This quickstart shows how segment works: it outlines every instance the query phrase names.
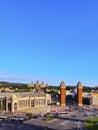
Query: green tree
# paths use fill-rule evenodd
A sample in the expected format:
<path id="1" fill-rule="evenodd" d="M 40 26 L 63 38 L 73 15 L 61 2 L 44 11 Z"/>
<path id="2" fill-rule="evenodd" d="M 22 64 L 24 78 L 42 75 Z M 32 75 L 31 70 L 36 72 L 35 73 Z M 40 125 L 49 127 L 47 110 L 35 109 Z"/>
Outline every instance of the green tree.
<path id="1" fill-rule="evenodd" d="M 31 120 L 33 115 L 32 113 L 27 113 L 26 116 L 28 116 L 28 119 Z"/>
<path id="2" fill-rule="evenodd" d="M 3 106 L 1 102 L 0 103 L 0 110 L 3 110 Z"/>

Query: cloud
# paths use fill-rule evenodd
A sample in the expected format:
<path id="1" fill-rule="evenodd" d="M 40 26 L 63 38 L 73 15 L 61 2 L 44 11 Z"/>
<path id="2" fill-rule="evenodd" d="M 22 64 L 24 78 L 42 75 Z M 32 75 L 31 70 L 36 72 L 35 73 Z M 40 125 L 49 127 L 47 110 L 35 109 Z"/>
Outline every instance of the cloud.
<path id="1" fill-rule="evenodd" d="M 54 85 L 59 85 L 61 81 L 62 80 L 54 78 L 50 77 L 52 78 L 48 77 L 43 77 L 39 76 L 41 77 L 37 76 L 39 77 L 34 76 L 30 76 L 32 77 L 28 76 L 21 75 L 11 74 L 5 73 L 4 71 L 0 71 L 0 81 L 14 82 L 21 83 L 31 83 L 33 80 L 34 83 L 38 82 L 36 81 L 39 80 L 41 84 L 42 82 L 47 83 L 50 85 L 51 84 L 52 85 L 56 84 Z"/>
<path id="2" fill-rule="evenodd" d="M 0 69 L 0 74 L 5 74 L 5 71 L 1 70 Z"/>
<path id="3" fill-rule="evenodd" d="M 26 82 L 28 80 L 32 80 L 30 79 L 32 78 L 21 75 L 9 74 L 8 74 L 2 71 L 0 71 L 0 81 L 9 81 L 22 82 Z"/>
<path id="4" fill-rule="evenodd" d="M 59 86 L 62 80 L 62 78 L 58 77 L 60 78 L 50 77 L 36 76 L 27 76 L 23 75 L 9 74 L 1 70 L 0 71 L 0 81 L 14 82 L 21 83 L 31 83 L 33 80 L 34 83 L 38 82 L 36 81 L 39 80 L 41 84 L 43 81 L 46 85 L 46 83 L 49 85 Z M 68 80 L 64 80 L 65 84 L 69 84 L 67 85 L 72 84 L 76 84 Z"/>

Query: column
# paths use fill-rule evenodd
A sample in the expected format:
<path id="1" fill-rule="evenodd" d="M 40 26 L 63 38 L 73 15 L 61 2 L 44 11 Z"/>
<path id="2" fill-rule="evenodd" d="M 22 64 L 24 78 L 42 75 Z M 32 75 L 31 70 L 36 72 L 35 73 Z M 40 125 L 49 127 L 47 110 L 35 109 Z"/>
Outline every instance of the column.
<path id="1" fill-rule="evenodd" d="M 29 96 L 29 108 L 31 108 L 31 96 Z"/>
<path id="2" fill-rule="evenodd" d="M 6 112 L 8 112 L 8 101 L 6 97 Z"/>
<path id="3" fill-rule="evenodd" d="M 11 112 L 14 112 L 14 103 L 13 98 L 12 96 L 11 107 Z"/>

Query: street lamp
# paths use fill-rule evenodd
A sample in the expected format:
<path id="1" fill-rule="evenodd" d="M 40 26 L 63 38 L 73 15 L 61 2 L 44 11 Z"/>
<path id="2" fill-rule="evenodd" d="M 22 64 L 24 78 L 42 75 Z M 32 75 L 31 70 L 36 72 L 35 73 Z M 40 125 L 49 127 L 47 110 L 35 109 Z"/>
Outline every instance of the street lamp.
<path id="1" fill-rule="evenodd" d="M 80 120 L 78 123 L 78 127 L 77 130 L 83 130 L 80 125 L 81 124 Z"/>
<path id="2" fill-rule="evenodd" d="M 91 117 L 90 116 L 91 119 L 91 130 L 92 128 L 92 104 L 91 107 L 91 113 L 90 111 L 91 115 L 90 113 Z"/>
<path id="3" fill-rule="evenodd" d="M 47 130 L 47 126 L 45 126 L 45 130 Z"/>

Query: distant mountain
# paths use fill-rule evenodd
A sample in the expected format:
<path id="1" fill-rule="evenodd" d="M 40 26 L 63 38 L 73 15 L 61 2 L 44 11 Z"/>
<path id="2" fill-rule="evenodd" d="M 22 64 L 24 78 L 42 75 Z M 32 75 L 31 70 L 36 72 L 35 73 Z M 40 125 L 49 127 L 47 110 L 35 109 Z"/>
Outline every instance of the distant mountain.
<path id="1" fill-rule="evenodd" d="M 13 88 L 27 88 L 27 84 L 21 83 L 16 83 L 10 82 L 0 81 L 0 87 Z"/>

